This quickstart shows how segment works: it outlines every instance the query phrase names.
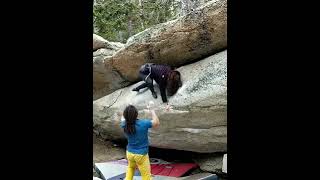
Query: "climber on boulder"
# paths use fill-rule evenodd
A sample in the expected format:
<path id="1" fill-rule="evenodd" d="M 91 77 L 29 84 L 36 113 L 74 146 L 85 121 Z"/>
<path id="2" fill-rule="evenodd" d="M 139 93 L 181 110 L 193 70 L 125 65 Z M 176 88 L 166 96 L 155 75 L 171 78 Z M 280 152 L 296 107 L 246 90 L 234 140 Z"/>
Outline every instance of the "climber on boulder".
<path id="1" fill-rule="evenodd" d="M 163 65 L 151 63 L 147 63 L 143 65 L 142 65 L 139 71 L 139 77 L 144 83 L 133 89 L 131 90 L 136 91 L 138 91 L 143 88 L 148 87 L 152 93 L 153 98 L 157 98 L 157 94 L 154 90 L 153 81 L 154 79 L 159 86 L 161 96 L 163 103 L 168 103 L 167 96 L 173 96 L 182 85 L 180 72 L 167 65 Z"/>

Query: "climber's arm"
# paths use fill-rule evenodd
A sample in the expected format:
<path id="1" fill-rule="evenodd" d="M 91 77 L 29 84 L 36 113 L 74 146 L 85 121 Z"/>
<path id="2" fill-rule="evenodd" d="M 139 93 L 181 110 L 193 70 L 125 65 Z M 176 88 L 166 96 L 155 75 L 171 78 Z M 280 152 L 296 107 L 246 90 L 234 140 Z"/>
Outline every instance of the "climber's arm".
<path id="1" fill-rule="evenodd" d="M 154 110 L 150 110 L 152 117 L 151 124 L 152 122 L 152 128 L 158 128 L 160 124 L 160 123 L 159 119 Z"/>

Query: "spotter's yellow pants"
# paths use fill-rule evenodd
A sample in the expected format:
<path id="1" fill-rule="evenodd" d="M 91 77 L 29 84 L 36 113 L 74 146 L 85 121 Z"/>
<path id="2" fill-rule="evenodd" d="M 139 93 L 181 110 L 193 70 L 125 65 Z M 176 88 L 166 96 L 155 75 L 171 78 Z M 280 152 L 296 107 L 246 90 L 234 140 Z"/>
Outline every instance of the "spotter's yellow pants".
<path id="1" fill-rule="evenodd" d="M 151 171 L 150 162 L 148 154 L 144 155 L 136 154 L 131 153 L 127 151 L 126 153 L 128 162 L 128 166 L 126 174 L 126 180 L 132 180 L 133 178 L 134 172 L 136 168 L 137 166 L 139 170 L 142 177 L 142 180 L 151 180 Z"/>

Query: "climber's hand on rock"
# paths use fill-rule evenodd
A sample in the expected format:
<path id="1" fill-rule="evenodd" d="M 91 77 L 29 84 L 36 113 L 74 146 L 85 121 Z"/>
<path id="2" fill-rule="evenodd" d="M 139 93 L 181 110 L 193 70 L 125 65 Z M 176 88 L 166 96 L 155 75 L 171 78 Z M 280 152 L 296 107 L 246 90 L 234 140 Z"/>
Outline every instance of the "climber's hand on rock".
<path id="1" fill-rule="evenodd" d="M 117 116 L 121 117 L 123 114 L 123 112 L 117 112 Z"/>
<path id="2" fill-rule="evenodd" d="M 172 106 L 169 104 L 167 104 L 165 108 L 166 111 L 172 111 Z"/>
<path id="3" fill-rule="evenodd" d="M 153 101 L 149 101 L 149 103 L 147 105 L 147 109 L 149 110 L 153 110 L 154 108 L 154 102 Z"/>

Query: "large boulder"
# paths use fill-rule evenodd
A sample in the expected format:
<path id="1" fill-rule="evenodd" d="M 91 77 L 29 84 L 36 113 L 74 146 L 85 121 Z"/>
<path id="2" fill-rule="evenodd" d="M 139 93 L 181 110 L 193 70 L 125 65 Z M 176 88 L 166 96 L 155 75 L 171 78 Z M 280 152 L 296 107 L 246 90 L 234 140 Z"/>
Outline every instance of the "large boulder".
<path id="1" fill-rule="evenodd" d="M 174 20 L 154 26 L 139 33 L 129 38 L 124 48 L 123 48 L 118 51 L 108 60 L 104 60 L 106 70 L 105 74 L 112 69 L 118 73 L 115 84 L 117 83 L 117 80 L 133 83 L 137 82 L 138 78 L 138 70 L 143 63 L 150 62 L 162 64 L 167 64 L 176 67 L 191 63 L 214 54 L 227 48 L 227 0 L 216 0 L 210 2 L 203 6 L 186 15 Z M 116 89 L 101 78 L 101 81 L 95 80 L 94 83 L 100 84 L 94 86 L 102 88 L 95 90 L 101 92 L 101 97 L 110 93 Z M 112 63 L 107 62 L 112 61 Z"/>
<path id="2" fill-rule="evenodd" d="M 117 113 L 123 111 L 128 104 L 134 104 L 138 109 L 140 118 L 150 117 L 144 109 L 148 101 L 153 100 L 161 123 L 160 129 L 151 129 L 149 135 L 151 146 L 162 148 L 182 150 L 198 152 L 225 152 L 227 149 L 227 58 L 227 50 L 225 50 L 195 63 L 181 67 L 177 70 L 181 71 L 183 85 L 174 96 L 168 98 L 169 102 L 173 107 L 173 110 L 168 112 L 164 110 L 164 104 L 162 103 L 158 88 L 155 88 L 159 96 L 157 99 L 152 98 L 150 90 L 145 90 L 139 93 L 130 91 L 142 82 L 137 83 L 128 87 L 118 90 L 104 97 L 93 102 L 93 117 L 94 131 L 99 133 L 104 139 L 125 139 L 122 128 L 120 128 Z"/>

